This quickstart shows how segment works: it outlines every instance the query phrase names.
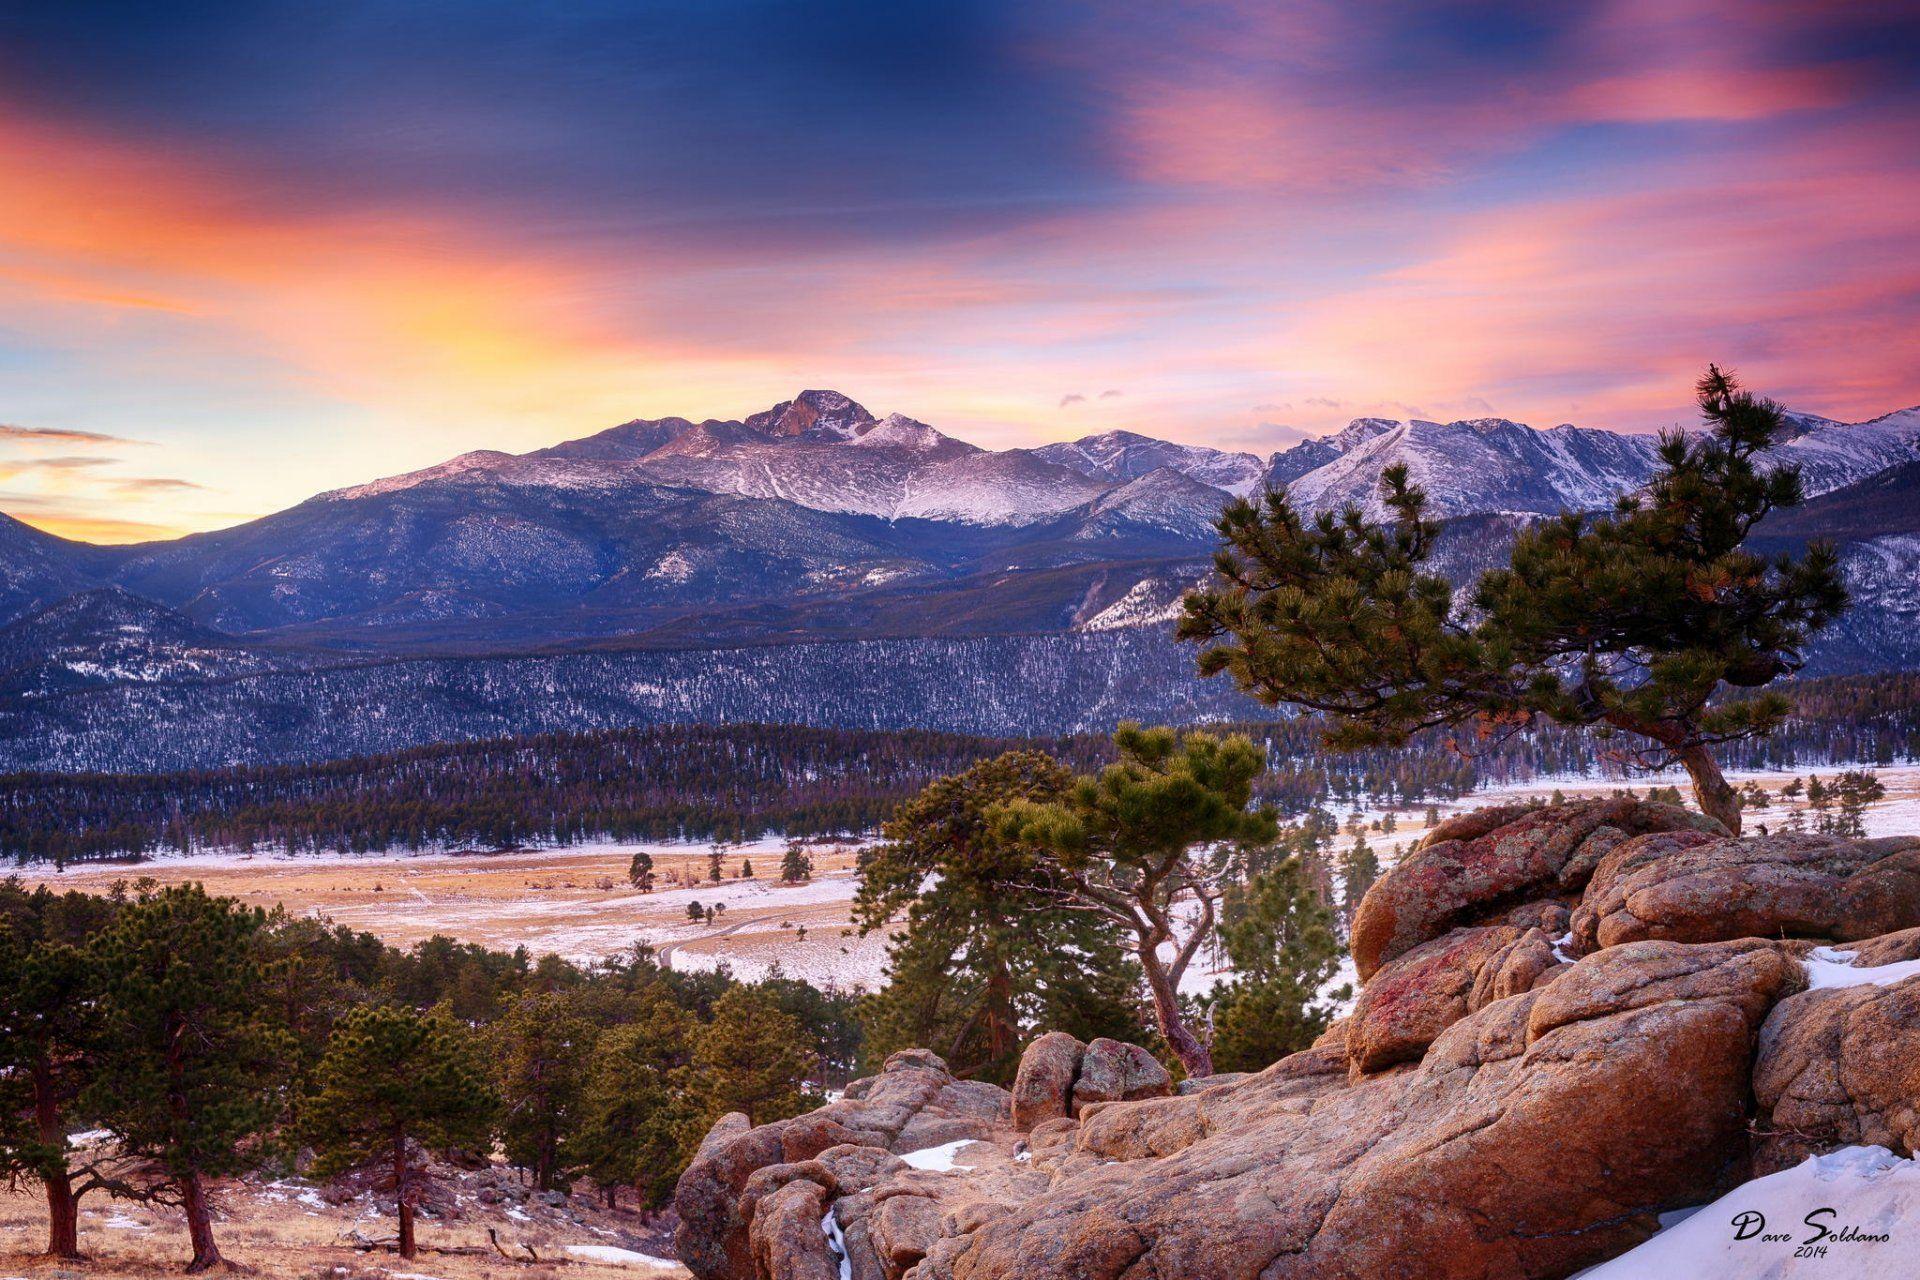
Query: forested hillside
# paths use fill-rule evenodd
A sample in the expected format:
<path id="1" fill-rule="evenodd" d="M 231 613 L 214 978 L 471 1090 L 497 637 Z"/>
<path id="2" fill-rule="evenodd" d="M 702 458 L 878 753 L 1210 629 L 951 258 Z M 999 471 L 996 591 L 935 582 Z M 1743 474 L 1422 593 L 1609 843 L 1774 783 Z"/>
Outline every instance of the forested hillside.
<path id="1" fill-rule="evenodd" d="M 20 773 L 0 777 L 0 852 L 17 859 L 83 860 L 159 850 L 222 847 L 288 850 L 482 847 L 595 839 L 746 838 L 770 832 L 803 835 L 869 830 L 924 784 L 1016 746 L 1036 746 L 1081 771 L 1109 759 L 1111 744 L 1103 734 L 1032 738 L 746 724 L 730 726 L 671 726 L 501 738 L 327 762 L 127 775 Z M 1455 797 L 1485 785 L 1582 772 L 1607 746 L 1584 734 L 1548 729 L 1476 746 L 1470 758 L 1441 736 L 1426 735 L 1407 748 L 1332 755 L 1319 750 L 1317 720 L 1237 723 L 1268 751 L 1269 771 L 1259 784 L 1262 798 L 1293 814 L 1318 805 Z M 1794 690 L 1801 712 L 1773 737 L 1727 749 L 1731 768 L 1787 768 L 1855 761 L 1883 764 L 1920 754 L 1920 674 L 1904 674 L 1809 680 Z"/>

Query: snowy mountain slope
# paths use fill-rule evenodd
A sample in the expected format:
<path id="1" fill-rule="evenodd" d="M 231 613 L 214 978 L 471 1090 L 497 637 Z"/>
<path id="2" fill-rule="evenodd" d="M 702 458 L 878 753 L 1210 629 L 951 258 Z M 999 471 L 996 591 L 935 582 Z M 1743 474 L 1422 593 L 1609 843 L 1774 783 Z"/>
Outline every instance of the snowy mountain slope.
<path id="1" fill-rule="evenodd" d="M 1385 425 L 1369 421 L 1365 436 L 1334 459 L 1294 479 L 1287 489 L 1297 504 L 1311 510 L 1337 509 L 1355 503 L 1376 517 L 1383 513 L 1378 491 L 1379 477 L 1387 466 L 1404 463 L 1412 481 L 1428 490 L 1432 511 L 1440 517 L 1493 512 L 1552 514 L 1566 509 L 1593 510 L 1608 507 L 1617 496 L 1643 485 L 1656 468 L 1655 439 L 1566 426 L 1540 431 L 1506 420 L 1492 418 L 1441 423 L 1416 420 Z"/>
<path id="2" fill-rule="evenodd" d="M 50 535 L 0 513 L 0 621 L 21 615 L 87 588 L 97 580 L 89 554 L 100 550 Z"/>
<path id="3" fill-rule="evenodd" d="M 118 685 L 226 678 L 302 664 L 298 655 L 268 655 L 251 651 L 233 638 L 197 625 L 178 613 L 111 586 L 82 592 L 0 629 L 0 696 L 31 698 Z"/>
<path id="4" fill-rule="evenodd" d="M 1087 506 L 1084 519 L 1073 536 L 1084 541 L 1142 528 L 1154 529 L 1201 545 L 1216 539 L 1214 527 L 1222 508 L 1221 491 L 1167 466 L 1146 473 L 1100 496 Z"/>
<path id="5" fill-rule="evenodd" d="M 1082 475 L 1120 481 L 1135 479 L 1165 467 L 1235 496 L 1245 496 L 1259 486 L 1267 467 L 1257 455 L 1173 443 L 1126 431 L 1113 431 L 1029 450 L 1036 458 L 1072 469 Z"/>
<path id="6" fill-rule="evenodd" d="M 1303 440 L 1289 449 L 1272 454 L 1262 481 L 1262 488 L 1273 489 L 1285 488 L 1303 476 L 1332 463 L 1376 437 L 1400 425 L 1397 421 L 1377 418 L 1360 418 L 1352 421 L 1339 432 L 1327 436 Z"/>
<path id="7" fill-rule="evenodd" d="M 1838 490 L 1896 465 L 1920 459 L 1920 406 L 1895 412 L 1861 423 L 1841 423 L 1805 415 L 1791 415 L 1805 430 L 1773 452 L 1775 457 L 1800 467 L 1806 496 L 1812 497 Z"/>

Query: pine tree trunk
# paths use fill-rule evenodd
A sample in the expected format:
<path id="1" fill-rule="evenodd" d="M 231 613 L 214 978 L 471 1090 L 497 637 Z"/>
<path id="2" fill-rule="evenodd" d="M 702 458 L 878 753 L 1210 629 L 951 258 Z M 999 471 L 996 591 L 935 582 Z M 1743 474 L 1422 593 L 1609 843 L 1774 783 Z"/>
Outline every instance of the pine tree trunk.
<path id="1" fill-rule="evenodd" d="M 398 1224 L 398 1252 L 402 1258 L 410 1260 L 416 1256 L 414 1215 L 404 1133 L 396 1130 L 393 1139 L 393 1158 Z"/>
<path id="2" fill-rule="evenodd" d="M 64 1175 L 48 1178 L 45 1183 L 49 1222 L 49 1236 L 48 1253 L 55 1258 L 76 1259 L 80 1257 L 77 1240 L 77 1202 Z"/>
<path id="3" fill-rule="evenodd" d="M 186 1270 L 188 1274 L 201 1273 L 222 1265 L 223 1259 L 214 1240 L 211 1224 L 211 1212 L 202 1182 L 197 1172 L 189 1172 L 181 1178 L 182 1202 L 188 1225 L 193 1256 Z"/>
<path id="4" fill-rule="evenodd" d="M 1177 993 L 1157 953 L 1157 948 L 1142 946 L 1138 952 L 1153 1000 L 1155 1014 L 1163 1037 L 1181 1063 L 1188 1077 L 1197 1079 L 1213 1075 L 1210 1052 L 1187 1027 L 1177 1000 Z"/>
<path id="5" fill-rule="evenodd" d="M 77 1204 L 63 1160 L 62 1167 L 48 1176 L 44 1182 L 49 1216 L 49 1256 L 71 1259 L 80 1257 L 77 1241 Z M 67 1141 L 60 1118 L 57 1093 L 51 1065 L 43 1054 L 34 1061 L 31 1074 L 38 1133 L 41 1142 L 50 1148 L 64 1151 Z"/>
<path id="6" fill-rule="evenodd" d="M 1695 744 L 1679 749 L 1677 755 L 1690 776 L 1696 802 L 1703 813 L 1718 820 L 1736 837 L 1741 833 L 1741 803 L 1737 792 L 1727 781 L 1709 749 L 1703 745 Z"/>

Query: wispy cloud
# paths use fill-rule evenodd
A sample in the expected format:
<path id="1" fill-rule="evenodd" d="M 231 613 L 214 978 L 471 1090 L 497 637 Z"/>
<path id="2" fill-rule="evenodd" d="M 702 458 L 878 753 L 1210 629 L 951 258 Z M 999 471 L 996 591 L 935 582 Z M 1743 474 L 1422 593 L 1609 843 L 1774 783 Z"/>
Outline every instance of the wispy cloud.
<path id="1" fill-rule="evenodd" d="M 209 491 L 207 486 L 184 479 L 167 477 L 135 477 L 114 481 L 115 488 L 119 493 L 143 495 Z"/>
<path id="2" fill-rule="evenodd" d="M 1086 402 L 1087 396 L 1082 393 L 1070 393 L 1061 397 L 1057 407 L 1063 409 L 1072 405 Z"/>
<path id="3" fill-rule="evenodd" d="M 71 445 L 93 445 L 140 446 L 147 442 L 99 432 L 62 428 L 43 427 L 4 423 L 0 423 L 0 442 L 49 443 Z"/>

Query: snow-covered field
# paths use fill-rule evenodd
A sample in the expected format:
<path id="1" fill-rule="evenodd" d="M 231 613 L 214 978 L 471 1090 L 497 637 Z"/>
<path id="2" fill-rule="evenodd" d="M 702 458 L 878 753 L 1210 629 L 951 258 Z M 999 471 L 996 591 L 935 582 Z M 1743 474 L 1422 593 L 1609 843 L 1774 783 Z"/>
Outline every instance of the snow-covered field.
<path id="1" fill-rule="evenodd" d="M 655 948 L 675 969 L 703 970 L 725 965 L 740 977 L 755 978 L 775 971 L 826 987 L 871 989 L 884 981 L 885 937 L 859 937 L 850 920 L 857 841 L 812 848 L 817 873 L 809 883 L 776 883 L 783 840 L 768 838 L 724 848 L 722 882 L 707 881 L 709 846 L 679 842 L 605 842 L 487 856 L 449 851 L 270 855 L 221 850 L 192 855 L 166 854 L 135 866 L 82 866 L 28 877 L 61 888 L 104 890 L 114 882 L 148 876 L 167 883 L 191 880 L 262 905 L 279 904 L 408 945 L 438 933 L 502 948 L 522 947 L 587 962 L 629 951 L 639 942 Z M 1677 775 L 1633 780 L 1560 777 L 1492 789 L 1433 806 L 1439 817 L 1488 804 L 1549 797 L 1557 791 L 1569 798 L 1686 782 Z M 1877 770 L 1888 796 L 1867 810 L 1864 824 L 1871 835 L 1920 833 L 1920 766 L 1900 765 Z M 1392 833 L 1372 829 L 1386 814 L 1379 807 L 1360 812 L 1370 842 L 1388 865 L 1424 833 L 1427 803 L 1397 809 Z M 627 863 L 642 848 L 656 859 L 657 888 L 638 894 L 627 884 Z M 1228 976 L 1204 954 L 1195 960 L 1182 987 L 1201 992 Z M 1749 828 L 1784 823 L 1791 806 L 1779 799 L 1749 814 Z M 1792 773 L 1735 774 L 1736 784 L 1753 781 L 1776 797 Z M 742 860 L 752 861 L 755 878 L 738 876 Z M 1349 967 L 1329 987 L 1353 982 Z M 687 912 L 694 902 L 704 909 L 698 923 Z"/>

